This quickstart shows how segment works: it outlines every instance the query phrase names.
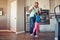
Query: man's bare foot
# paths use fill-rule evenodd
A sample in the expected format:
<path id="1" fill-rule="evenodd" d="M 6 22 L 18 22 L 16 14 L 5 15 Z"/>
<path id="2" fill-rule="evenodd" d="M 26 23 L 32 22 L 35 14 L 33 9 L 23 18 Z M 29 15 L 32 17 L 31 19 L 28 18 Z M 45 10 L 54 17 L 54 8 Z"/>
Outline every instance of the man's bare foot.
<path id="1" fill-rule="evenodd" d="M 30 36 L 33 36 L 33 34 L 30 34 Z"/>

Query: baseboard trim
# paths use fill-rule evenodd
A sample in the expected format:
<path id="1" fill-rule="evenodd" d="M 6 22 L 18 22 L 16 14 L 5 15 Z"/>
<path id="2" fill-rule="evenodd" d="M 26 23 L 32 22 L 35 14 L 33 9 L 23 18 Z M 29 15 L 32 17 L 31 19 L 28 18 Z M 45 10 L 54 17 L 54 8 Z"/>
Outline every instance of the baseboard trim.
<path id="1" fill-rule="evenodd" d="M 58 40 L 58 37 L 55 37 L 55 40 Z"/>
<path id="2" fill-rule="evenodd" d="M 0 30 L 0 32 L 11 32 L 16 33 L 10 30 Z"/>
<path id="3" fill-rule="evenodd" d="M 4 30 L 0 30 L 0 32 L 3 31 L 2 32 L 6 31 L 7 32 L 11 32 L 11 30 Z"/>
<path id="4" fill-rule="evenodd" d="M 16 32 L 16 34 L 26 33 L 24 32 L 26 31 L 19 31 L 21 32 Z"/>

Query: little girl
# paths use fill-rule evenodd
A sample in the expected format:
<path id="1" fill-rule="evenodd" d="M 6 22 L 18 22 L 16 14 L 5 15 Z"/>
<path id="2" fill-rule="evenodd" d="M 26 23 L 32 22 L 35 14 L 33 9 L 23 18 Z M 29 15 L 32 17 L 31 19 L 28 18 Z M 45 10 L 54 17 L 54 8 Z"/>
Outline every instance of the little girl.
<path id="1" fill-rule="evenodd" d="M 36 34 L 35 37 L 38 37 L 39 26 L 40 20 L 40 13 L 39 12 L 35 14 L 35 26 L 33 30 L 33 35 L 36 30 Z"/>

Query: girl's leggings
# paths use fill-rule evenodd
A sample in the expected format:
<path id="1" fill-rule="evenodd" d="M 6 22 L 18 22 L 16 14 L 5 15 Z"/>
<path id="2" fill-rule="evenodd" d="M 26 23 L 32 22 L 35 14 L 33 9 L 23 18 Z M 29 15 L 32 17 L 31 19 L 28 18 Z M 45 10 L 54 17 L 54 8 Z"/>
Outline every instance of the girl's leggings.
<path id="1" fill-rule="evenodd" d="M 36 35 L 38 35 L 39 27 L 39 23 L 35 22 L 35 26 L 33 30 L 33 34 L 36 30 Z"/>

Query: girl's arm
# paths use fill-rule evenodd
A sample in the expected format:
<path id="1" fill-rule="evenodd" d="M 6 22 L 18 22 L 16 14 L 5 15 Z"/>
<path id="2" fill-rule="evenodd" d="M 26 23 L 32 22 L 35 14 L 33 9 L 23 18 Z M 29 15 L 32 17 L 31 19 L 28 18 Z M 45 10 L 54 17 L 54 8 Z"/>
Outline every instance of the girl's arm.
<path id="1" fill-rule="evenodd" d="M 39 9 L 39 14 L 41 14 L 42 10 L 42 8 Z"/>

